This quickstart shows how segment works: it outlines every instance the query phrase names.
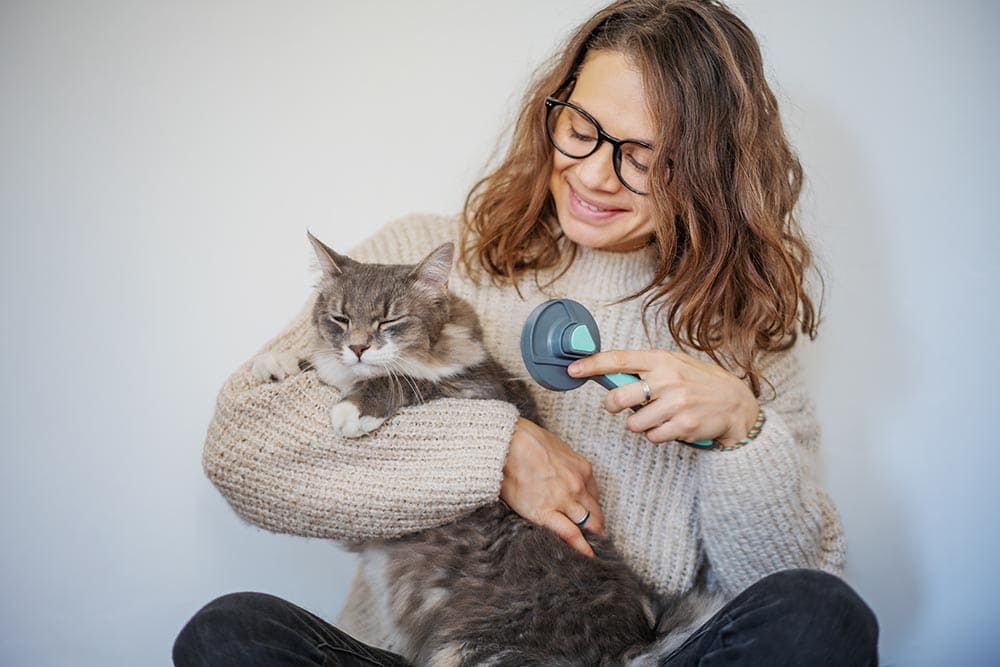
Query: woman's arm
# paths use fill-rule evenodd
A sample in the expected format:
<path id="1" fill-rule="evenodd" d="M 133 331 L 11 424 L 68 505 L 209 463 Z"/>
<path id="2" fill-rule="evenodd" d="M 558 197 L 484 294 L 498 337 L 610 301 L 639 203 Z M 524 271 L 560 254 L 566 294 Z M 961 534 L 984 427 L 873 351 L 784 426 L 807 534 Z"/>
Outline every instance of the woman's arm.
<path id="1" fill-rule="evenodd" d="M 496 401 L 447 399 L 405 409 L 374 433 L 359 439 L 338 438 L 331 433 L 329 409 L 339 398 L 337 391 L 321 383 L 314 372 L 301 373 L 276 384 L 256 381 L 247 362 L 223 386 L 205 444 L 203 462 L 207 475 L 242 518 L 272 531 L 355 542 L 397 536 L 445 523 L 497 499 L 507 450 L 517 415 L 514 406 Z M 305 325 L 302 319 L 272 344 L 277 346 L 294 339 Z"/>
<path id="2" fill-rule="evenodd" d="M 321 383 L 314 372 L 305 372 L 276 383 L 257 381 L 248 361 L 226 382 L 219 395 L 216 412 L 209 427 L 203 458 L 205 472 L 241 517 L 268 530 L 353 542 L 397 536 L 448 522 L 498 498 L 508 448 L 518 414 L 513 406 L 498 401 L 445 399 L 407 408 L 370 435 L 359 439 L 337 438 L 331 432 L 329 409 L 340 398 L 336 390 Z M 449 234 L 448 226 L 439 219 L 416 218 L 391 225 L 350 254 L 360 260 L 410 264 Z M 304 355 L 311 336 L 308 307 L 286 331 L 269 343 L 265 350 Z"/>

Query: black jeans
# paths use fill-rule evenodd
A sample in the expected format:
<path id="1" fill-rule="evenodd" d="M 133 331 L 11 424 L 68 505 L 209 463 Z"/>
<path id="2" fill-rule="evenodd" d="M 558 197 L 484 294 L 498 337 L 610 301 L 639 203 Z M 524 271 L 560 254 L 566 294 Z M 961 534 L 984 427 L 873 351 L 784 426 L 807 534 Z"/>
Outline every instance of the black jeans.
<path id="1" fill-rule="evenodd" d="M 801 569 L 783 571 L 767 576 L 738 595 L 661 664 L 665 667 L 692 666 L 711 667 L 723 665 L 877 667 L 878 622 L 869 606 L 841 579 L 822 572 Z M 220 597 L 204 607 L 187 623 L 174 643 L 173 658 L 176 666 L 242 666 L 287 665 L 395 667 L 409 665 L 401 656 L 363 644 L 312 614 L 284 600 L 261 593 L 238 593 Z"/>

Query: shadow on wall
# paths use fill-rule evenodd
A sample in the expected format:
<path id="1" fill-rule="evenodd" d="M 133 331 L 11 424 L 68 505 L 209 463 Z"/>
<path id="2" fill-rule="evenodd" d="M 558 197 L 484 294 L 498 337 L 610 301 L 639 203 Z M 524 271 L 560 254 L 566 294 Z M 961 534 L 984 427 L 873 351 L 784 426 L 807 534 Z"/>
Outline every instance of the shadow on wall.
<path id="1" fill-rule="evenodd" d="M 822 324 L 816 344 L 805 346 L 803 357 L 823 428 L 823 445 L 827 484 L 845 524 L 848 544 L 848 578 L 877 613 L 880 620 L 882 655 L 891 660 L 914 626 L 922 599 L 906 508 L 890 463 L 879 444 L 889 400 L 896 404 L 907 401 L 910 362 L 904 346 L 896 344 L 902 331 L 894 300 L 893 275 L 886 271 L 886 245 L 880 233 L 883 228 L 879 199 L 858 137 L 830 114 L 831 106 L 801 91 L 794 91 L 808 129 L 797 137 L 806 175 L 806 227 L 817 240 L 818 261 L 826 282 Z"/>

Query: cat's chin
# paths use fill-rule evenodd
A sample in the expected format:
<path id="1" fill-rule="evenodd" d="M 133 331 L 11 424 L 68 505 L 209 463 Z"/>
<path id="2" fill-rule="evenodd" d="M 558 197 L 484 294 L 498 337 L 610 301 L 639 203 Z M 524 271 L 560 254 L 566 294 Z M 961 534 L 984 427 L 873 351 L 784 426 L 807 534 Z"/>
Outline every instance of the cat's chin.
<path id="1" fill-rule="evenodd" d="M 323 382 L 336 388 L 343 394 L 350 392 L 354 385 L 360 381 L 377 377 L 388 375 L 388 371 L 382 367 L 366 363 L 356 363 L 348 365 L 336 357 L 327 355 L 316 355 L 310 360 L 319 377 Z"/>

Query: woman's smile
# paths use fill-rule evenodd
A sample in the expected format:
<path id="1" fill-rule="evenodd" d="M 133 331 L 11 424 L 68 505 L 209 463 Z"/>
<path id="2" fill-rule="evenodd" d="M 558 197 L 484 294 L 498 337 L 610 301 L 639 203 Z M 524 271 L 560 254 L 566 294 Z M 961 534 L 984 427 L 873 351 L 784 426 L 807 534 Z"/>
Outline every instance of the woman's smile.
<path id="1" fill-rule="evenodd" d="M 607 204 L 601 203 L 597 200 L 581 195 L 572 185 L 568 185 L 567 190 L 569 197 L 570 208 L 573 215 L 587 221 L 598 222 L 604 222 L 621 213 L 627 212 L 627 209 Z"/>

